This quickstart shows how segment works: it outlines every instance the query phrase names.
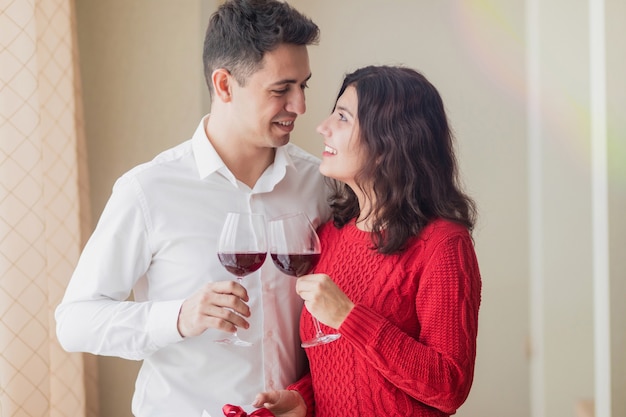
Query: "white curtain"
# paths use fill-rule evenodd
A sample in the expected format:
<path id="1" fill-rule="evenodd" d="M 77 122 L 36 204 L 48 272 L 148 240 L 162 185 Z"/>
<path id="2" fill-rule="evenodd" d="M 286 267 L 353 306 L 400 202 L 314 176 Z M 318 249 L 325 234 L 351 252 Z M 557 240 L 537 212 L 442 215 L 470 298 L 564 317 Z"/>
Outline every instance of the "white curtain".
<path id="1" fill-rule="evenodd" d="M 61 298 L 90 226 L 85 173 L 85 159 L 75 28 L 74 2 L 70 0 L 0 0 L 0 357 L 0 417 L 43 416 L 97 416 L 96 373 L 95 358 L 89 355 L 64 353 L 56 340 L 53 312 Z"/>

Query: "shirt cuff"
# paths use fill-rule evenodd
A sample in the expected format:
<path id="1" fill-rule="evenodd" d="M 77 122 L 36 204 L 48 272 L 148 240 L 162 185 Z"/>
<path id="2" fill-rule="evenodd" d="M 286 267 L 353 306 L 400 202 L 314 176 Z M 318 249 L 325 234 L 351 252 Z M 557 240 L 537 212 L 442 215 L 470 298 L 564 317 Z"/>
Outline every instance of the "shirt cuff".
<path id="1" fill-rule="evenodd" d="M 184 300 L 173 300 L 169 301 L 156 301 L 152 304 L 149 315 L 148 324 L 148 333 L 154 344 L 159 348 L 182 341 L 183 339 L 178 330 L 178 318 L 181 307 Z"/>

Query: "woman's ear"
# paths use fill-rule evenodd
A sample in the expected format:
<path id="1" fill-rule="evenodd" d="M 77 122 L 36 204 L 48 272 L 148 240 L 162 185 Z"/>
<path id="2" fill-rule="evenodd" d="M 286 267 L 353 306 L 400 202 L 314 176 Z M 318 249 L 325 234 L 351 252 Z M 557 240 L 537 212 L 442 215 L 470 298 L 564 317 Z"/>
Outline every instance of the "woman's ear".
<path id="1" fill-rule="evenodd" d="M 231 83 L 233 80 L 231 75 L 229 71 L 223 68 L 214 70 L 211 78 L 216 98 L 218 98 L 224 102 L 229 102 L 232 97 Z"/>

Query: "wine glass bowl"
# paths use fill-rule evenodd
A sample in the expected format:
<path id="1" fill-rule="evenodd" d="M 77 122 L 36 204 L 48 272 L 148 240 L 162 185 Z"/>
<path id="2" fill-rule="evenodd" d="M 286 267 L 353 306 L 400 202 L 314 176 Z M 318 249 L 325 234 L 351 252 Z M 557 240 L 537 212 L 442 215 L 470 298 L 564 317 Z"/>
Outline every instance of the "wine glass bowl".
<path id="1" fill-rule="evenodd" d="M 317 233 L 305 213 L 298 213 L 285 215 L 271 220 L 268 227 L 270 257 L 277 268 L 287 275 L 298 277 L 305 275 L 311 272 L 320 260 L 321 252 L 321 245 Z M 317 319 L 313 317 L 316 330 L 315 338 L 303 342 L 302 347 L 310 347 L 331 342 L 339 338 L 340 334 L 324 334 Z"/>
<path id="2" fill-rule="evenodd" d="M 266 253 L 259 253 L 255 252 L 247 253 L 235 253 L 219 252 L 218 257 L 221 264 L 225 267 L 227 271 L 239 278 L 241 278 L 259 269 L 265 261 Z"/>
<path id="3" fill-rule="evenodd" d="M 243 285 L 242 278 L 256 271 L 263 265 L 267 255 L 267 249 L 265 225 L 265 218 L 262 214 L 248 213 L 239 213 L 229 212 L 227 216 L 219 240 L 217 257 L 226 270 L 235 276 L 239 283 Z M 241 340 L 236 332 L 228 337 L 214 341 L 218 343 L 240 346 L 251 346 L 250 342 Z"/>
<path id="4" fill-rule="evenodd" d="M 313 269 L 320 259 L 320 253 L 292 254 L 284 254 L 272 253 L 271 256 L 273 262 L 277 268 L 286 274 L 297 277 L 307 274 Z"/>

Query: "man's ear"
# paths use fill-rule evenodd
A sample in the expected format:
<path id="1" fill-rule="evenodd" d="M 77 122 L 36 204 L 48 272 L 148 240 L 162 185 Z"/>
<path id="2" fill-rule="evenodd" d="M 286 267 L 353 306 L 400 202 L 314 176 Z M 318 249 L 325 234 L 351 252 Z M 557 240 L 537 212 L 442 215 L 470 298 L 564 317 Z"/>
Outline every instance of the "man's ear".
<path id="1" fill-rule="evenodd" d="M 232 93 L 231 84 L 234 80 L 231 75 L 229 71 L 223 68 L 220 68 L 213 71 L 211 79 L 213 84 L 215 95 L 219 99 L 224 102 L 229 102 L 232 97 Z"/>

